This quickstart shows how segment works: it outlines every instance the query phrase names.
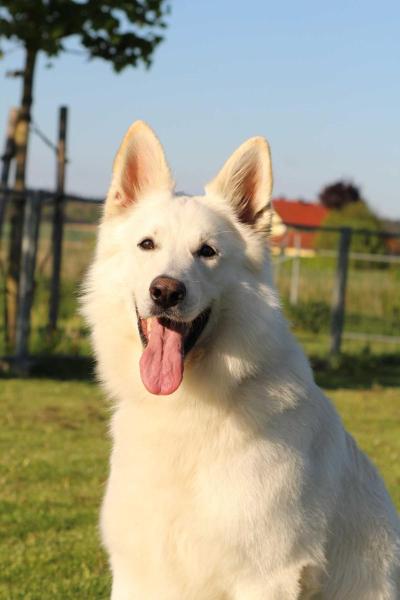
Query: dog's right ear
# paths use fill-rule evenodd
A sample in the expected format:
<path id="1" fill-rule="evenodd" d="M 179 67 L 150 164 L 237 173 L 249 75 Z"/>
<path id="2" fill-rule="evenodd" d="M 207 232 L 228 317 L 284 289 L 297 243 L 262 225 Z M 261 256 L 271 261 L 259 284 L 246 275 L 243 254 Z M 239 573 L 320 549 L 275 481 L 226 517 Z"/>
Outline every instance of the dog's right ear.
<path id="1" fill-rule="evenodd" d="M 161 144 L 151 128 L 144 121 L 136 121 L 128 130 L 117 153 L 114 163 L 112 183 L 107 197 L 105 211 L 107 215 L 118 214 L 125 208 L 137 202 L 142 197 L 155 192 L 172 191 L 174 184 Z"/>

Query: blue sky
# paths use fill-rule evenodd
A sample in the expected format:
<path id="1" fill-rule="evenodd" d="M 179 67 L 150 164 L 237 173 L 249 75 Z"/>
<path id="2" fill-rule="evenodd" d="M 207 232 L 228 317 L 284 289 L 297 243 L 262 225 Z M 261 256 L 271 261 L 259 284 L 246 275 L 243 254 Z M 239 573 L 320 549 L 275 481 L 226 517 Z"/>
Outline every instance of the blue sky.
<path id="1" fill-rule="evenodd" d="M 163 143 L 179 189 L 198 194 L 233 150 L 249 136 L 266 135 L 272 147 L 275 176 L 275 195 L 314 200 L 322 185 L 346 177 L 361 186 L 364 196 L 380 215 L 400 219 L 400 4 L 397 0 L 380 2 L 340 0 L 331 3 L 312 0 L 271 2 L 260 0 L 241 2 L 234 0 L 173 0 L 165 42 L 157 49 L 152 69 L 129 69 L 116 76 L 109 65 L 99 60 L 89 62 L 82 56 L 69 54 L 53 60 L 53 68 L 47 69 L 44 55 L 39 61 L 35 89 L 34 119 L 50 138 L 56 135 L 58 105 L 67 104 L 70 109 L 68 191 L 100 196 L 105 194 L 110 178 L 112 160 L 123 133 L 132 121 L 140 118 L 150 122 Z M 8 53 L 0 63 L 0 140 L 2 144 L 8 109 L 20 98 L 20 80 L 5 78 L 5 71 L 22 66 L 22 52 L 18 49 Z M 29 182 L 31 186 L 52 187 L 54 183 L 54 156 L 41 141 L 33 137 L 29 162 Z"/>

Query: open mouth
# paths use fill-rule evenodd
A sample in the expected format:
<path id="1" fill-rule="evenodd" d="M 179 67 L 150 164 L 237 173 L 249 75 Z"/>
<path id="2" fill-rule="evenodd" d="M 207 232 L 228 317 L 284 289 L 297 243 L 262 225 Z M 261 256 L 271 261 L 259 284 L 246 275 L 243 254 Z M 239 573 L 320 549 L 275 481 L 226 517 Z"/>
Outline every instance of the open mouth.
<path id="1" fill-rule="evenodd" d="M 175 321 L 165 316 L 143 319 L 138 314 L 138 327 L 144 348 L 140 361 L 140 370 L 143 383 L 148 391 L 154 394 L 166 395 L 174 392 L 179 386 L 183 378 L 184 358 L 196 343 L 207 323 L 212 309 L 208 308 L 190 322 Z"/>

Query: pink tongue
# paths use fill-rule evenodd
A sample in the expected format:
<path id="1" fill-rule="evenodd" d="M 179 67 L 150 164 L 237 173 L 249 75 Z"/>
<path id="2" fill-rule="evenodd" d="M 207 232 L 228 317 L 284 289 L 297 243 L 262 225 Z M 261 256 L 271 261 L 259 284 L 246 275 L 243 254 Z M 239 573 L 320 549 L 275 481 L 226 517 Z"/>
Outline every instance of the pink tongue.
<path id="1" fill-rule="evenodd" d="M 158 319 L 152 319 L 152 327 L 149 336 L 148 344 L 141 357 L 140 362 L 140 370 L 142 381 L 148 391 L 154 394 L 167 395 L 173 393 L 179 386 L 182 380 L 183 374 L 183 354 L 182 349 L 183 339 L 182 334 L 167 328 L 160 324 Z"/>

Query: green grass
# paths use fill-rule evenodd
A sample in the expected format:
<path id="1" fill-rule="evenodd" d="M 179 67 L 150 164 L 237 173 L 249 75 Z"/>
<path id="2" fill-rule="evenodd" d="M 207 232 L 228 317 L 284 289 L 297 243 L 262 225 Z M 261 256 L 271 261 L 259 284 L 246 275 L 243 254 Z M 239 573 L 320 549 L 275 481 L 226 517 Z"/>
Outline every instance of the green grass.
<path id="1" fill-rule="evenodd" d="M 107 435 L 107 405 L 96 385 L 86 382 L 59 382 L 47 379 L 14 380 L 1 379 L 0 439 L 0 596 L 1 600 L 77 600 L 100 600 L 108 598 L 110 582 L 106 559 L 100 545 L 97 524 L 99 507 L 106 477 L 109 446 Z M 398 387 L 384 387 L 376 385 L 371 389 L 336 389 L 330 392 L 347 426 L 380 469 L 396 503 L 400 508 L 400 393 Z M 318 377 L 328 385 L 336 386 L 335 367 L 319 369 Z M 344 373 L 349 387 L 352 375 Z"/>
<path id="2" fill-rule="evenodd" d="M 59 325 L 59 334 L 50 337 L 47 332 L 49 291 L 49 281 L 51 266 L 50 226 L 47 221 L 42 222 L 36 274 L 36 290 L 32 315 L 31 350 L 33 354 L 50 353 L 87 356 L 89 352 L 88 331 L 78 313 L 78 299 L 80 285 L 93 255 L 95 243 L 96 226 L 94 220 L 98 217 L 99 207 L 87 207 L 69 204 L 70 217 L 84 217 L 86 209 L 87 223 L 67 223 L 64 230 L 61 301 Z M 396 263 L 380 268 L 370 264 L 362 264 L 363 268 L 352 259 L 349 266 L 346 306 L 345 332 L 375 334 L 400 337 L 400 264 Z M 300 277 L 298 306 L 290 306 L 289 301 L 293 260 L 288 260 L 278 265 L 279 258 L 275 256 L 275 278 L 288 317 L 293 323 L 297 335 L 305 333 L 302 339 L 309 352 L 314 352 L 315 334 L 308 348 L 307 343 L 308 333 L 318 333 L 324 344 L 325 354 L 329 347 L 330 315 L 337 257 L 317 256 L 300 258 Z M 3 277 L 6 243 L 0 250 L 0 287 L 0 355 L 5 352 L 4 344 L 3 297 L 4 281 Z M 384 343 L 375 340 L 367 343 L 372 352 L 399 350 L 399 342 Z M 344 341 L 344 351 L 360 351 L 366 346 L 365 341 Z"/>
<path id="3" fill-rule="evenodd" d="M 108 599 L 110 582 L 105 556 L 101 549 L 97 527 L 99 507 L 106 477 L 108 452 L 106 404 L 97 388 L 89 382 L 92 369 L 87 329 L 77 311 L 80 283 L 91 259 L 94 248 L 97 212 L 88 211 L 86 224 L 68 224 L 65 228 L 59 332 L 51 337 L 47 332 L 50 263 L 50 224 L 43 222 L 38 258 L 35 299 L 32 314 L 31 352 L 36 356 L 46 355 L 34 365 L 33 373 L 50 376 L 56 373 L 67 378 L 76 377 L 82 381 L 59 382 L 49 379 L 16 380 L 0 378 L 0 600 Z M 318 382 L 329 391 L 350 430 L 381 470 L 396 502 L 400 508 L 400 358 L 399 344 L 368 343 L 345 339 L 342 346 L 344 355 L 334 361 L 328 361 L 330 308 L 336 263 L 332 257 L 301 258 L 300 269 L 299 304 L 294 307 L 288 304 L 292 263 L 287 261 L 278 268 L 276 277 L 287 315 L 298 337 L 313 360 Z M 347 299 L 346 330 L 400 336 L 400 264 L 383 269 L 371 267 L 362 269 L 351 263 Z M 4 304 L 4 254 L 0 258 L 0 309 Z M 3 309 L 0 318 L 0 357 L 4 352 Z M 81 207 L 71 208 L 71 217 L 81 218 Z M 86 362 L 75 359 L 86 356 Z"/>
<path id="4" fill-rule="evenodd" d="M 348 282 L 346 294 L 346 306 L 345 331 L 351 332 L 383 335 L 400 337 L 400 264 L 396 263 L 384 268 L 377 268 L 369 265 L 368 268 L 357 268 L 355 261 L 349 261 Z M 287 261 L 275 268 L 277 286 L 282 298 L 289 317 L 296 317 L 295 321 L 302 321 L 301 325 L 312 331 L 310 324 L 310 313 L 306 308 L 315 306 L 320 309 L 317 315 L 319 328 L 318 332 L 328 333 L 330 325 L 330 313 L 335 279 L 336 257 L 317 257 L 300 258 L 300 276 L 298 296 L 299 307 L 290 307 L 289 302 L 292 267 L 292 260 Z M 398 343 L 391 346 L 399 348 Z"/>
<path id="5" fill-rule="evenodd" d="M 368 390 L 331 390 L 329 395 L 336 405 L 348 430 L 354 435 L 358 442 L 379 469 L 384 478 L 396 506 L 400 511 L 400 388 L 384 388 L 379 385 Z"/>
<path id="6" fill-rule="evenodd" d="M 44 380 L 0 380 L 1 389 L 0 492 L 0 537 L 2 541 L 0 553 L 0 598 L 5 600 L 106 599 L 109 593 L 109 580 L 107 563 L 100 546 L 97 525 L 99 504 L 107 474 L 107 459 L 108 449 L 105 406 L 96 387 L 92 384 L 59 382 Z"/>

